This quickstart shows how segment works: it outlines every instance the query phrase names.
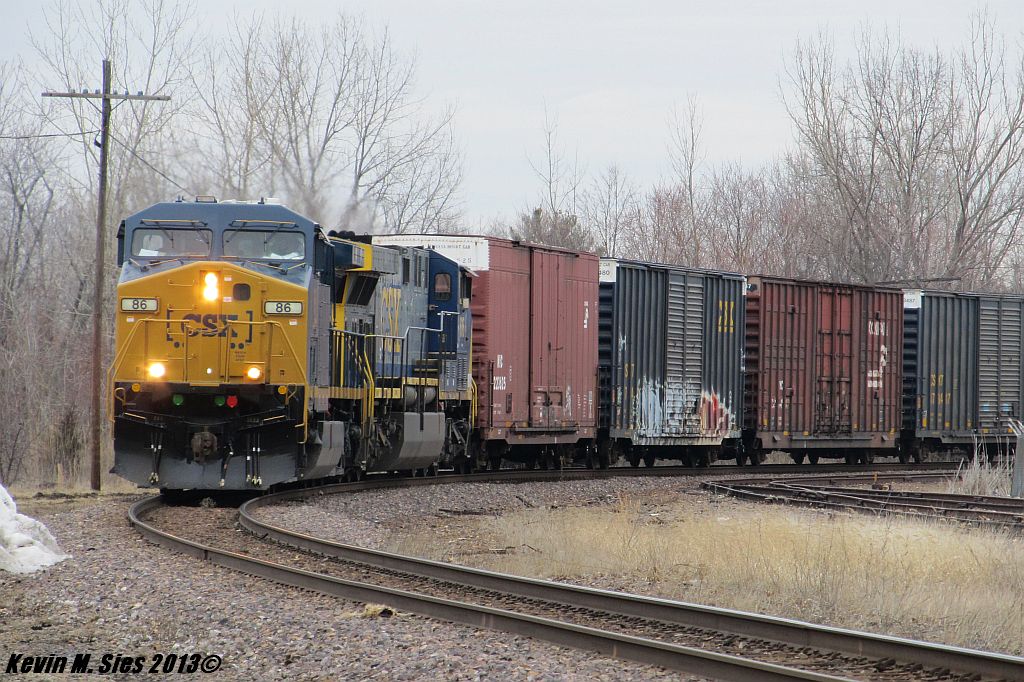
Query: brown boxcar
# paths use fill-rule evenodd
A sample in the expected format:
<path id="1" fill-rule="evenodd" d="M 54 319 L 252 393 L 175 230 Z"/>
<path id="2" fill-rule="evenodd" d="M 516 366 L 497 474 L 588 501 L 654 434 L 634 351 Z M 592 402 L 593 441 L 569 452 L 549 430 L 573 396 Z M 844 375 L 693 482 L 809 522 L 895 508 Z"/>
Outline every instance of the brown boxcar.
<path id="1" fill-rule="evenodd" d="M 592 452 L 597 418 L 598 259 L 595 255 L 493 237 L 418 235 L 375 236 L 375 243 L 425 246 L 453 259 L 476 274 L 472 284 L 471 310 L 473 323 L 472 362 L 478 400 L 477 435 L 481 446 L 480 455 L 496 465 L 499 458 L 530 462 L 545 454 L 557 461 Z"/>
<path id="2" fill-rule="evenodd" d="M 744 456 L 758 462 L 770 450 L 786 451 L 799 463 L 807 454 L 814 462 L 819 457 L 844 457 L 849 461 L 868 459 L 877 454 L 897 455 L 901 422 L 903 293 L 896 289 L 843 284 L 802 281 L 764 276 L 749 277 L 747 290 Z"/>

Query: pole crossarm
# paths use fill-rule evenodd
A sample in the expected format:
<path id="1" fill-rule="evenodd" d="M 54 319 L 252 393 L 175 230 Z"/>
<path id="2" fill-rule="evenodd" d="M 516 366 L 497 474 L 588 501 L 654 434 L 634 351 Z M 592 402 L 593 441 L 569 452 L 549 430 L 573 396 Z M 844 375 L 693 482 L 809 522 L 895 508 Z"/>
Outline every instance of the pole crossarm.
<path id="1" fill-rule="evenodd" d="M 140 93 L 133 95 L 126 93 L 122 94 L 97 92 L 93 93 L 85 92 L 59 92 L 47 91 L 42 93 L 42 97 L 79 98 L 117 100 L 165 101 L 170 101 L 171 97 L 167 95 L 147 95 Z"/>

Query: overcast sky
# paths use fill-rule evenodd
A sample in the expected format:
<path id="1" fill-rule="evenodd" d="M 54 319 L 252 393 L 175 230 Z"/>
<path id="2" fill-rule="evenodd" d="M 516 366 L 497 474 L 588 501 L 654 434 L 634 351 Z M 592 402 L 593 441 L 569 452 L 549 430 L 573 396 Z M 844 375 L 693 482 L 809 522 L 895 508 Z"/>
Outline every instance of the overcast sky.
<path id="1" fill-rule="evenodd" d="M 833 34 L 840 55 L 849 55 L 856 30 L 865 25 L 898 28 L 908 41 L 925 48 L 963 42 L 971 12 L 985 6 L 996 16 L 1001 31 L 1012 41 L 1020 41 L 1024 24 L 1024 3 L 1020 0 L 967 1 L 941 0 L 829 0 L 690 2 L 668 0 L 622 3 L 593 0 L 488 2 L 484 0 L 292 0 L 284 4 L 277 0 L 201 0 L 199 9 L 208 27 L 236 12 L 278 12 L 282 7 L 311 20 L 343 11 L 364 15 L 372 24 L 388 24 L 398 47 L 417 54 L 420 89 L 437 107 L 448 101 L 456 106 L 456 134 L 465 153 L 465 176 L 462 193 L 468 227 L 526 208 L 540 189 L 528 159 L 541 160 L 545 108 L 556 121 L 563 147 L 593 173 L 615 162 L 640 185 L 650 185 L 666 173 L 667 120 L 673 107 L 695 95 L 704 115 L 704 142 L 709 165 L 737 159 L 750 166 L 769 160 L 791 144 L 792 134 L 779 95 L 779 82 L 796 40 L 824 30 Z M 4 21 L 0 24 L 0 59 L 20 55 L 32 60 L 25 34 L 29 25 L 38 28 L 41 15 L 36 3 L 2 0 Z"/>

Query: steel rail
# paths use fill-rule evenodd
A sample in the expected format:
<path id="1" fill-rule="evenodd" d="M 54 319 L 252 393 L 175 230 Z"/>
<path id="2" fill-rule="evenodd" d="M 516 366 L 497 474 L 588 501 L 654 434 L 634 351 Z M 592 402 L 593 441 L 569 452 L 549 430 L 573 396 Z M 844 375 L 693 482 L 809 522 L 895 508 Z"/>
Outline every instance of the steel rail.
<path id="1" fill-rule="evenodd" d="M 902 499 L 926 502 L 930 504 L 946 504 L 953 508 L 960 506 L 984 506 L 995 510 L 1024 511 L 1024 499 L 963 494 L 881 489 L 849 488 L 838 486 L 819 486 L 802 482 L 798 485 L 794 483 L 786 482 L 787 487 L 815 490 L 819 488 L 826 488 L 831 492 L 878 498 L 884 498 L 888 496 L 898 496 Z"/>
<path id="2" fill-rule="evenodd" d="M 789 489 L 765 486 L 733 486 L 721 485 L 714 488 L 716 492 L 729 494 L 735 497 L 771 503 L 781 503 L 816 508 L 828 508 L 893 515 L 919 519 L 952 520 L 995 528 L 1020 528 L 1024 519 L 1020 514 L 990 510 L 950 508 L 901 500 L 897 497 L 882 499 L 839 493 L 825 489 L 813 490 Z"/>
<path id="3" fill-rule="evenodd" d="M 710 491 L 743 499 L 777 504 L 781 503 L 812 508 L 827 508 L 861 512 L 881 513 L 917 519 L 954 520 L 994 528 L 1024 528 L 1024 505 L 1020 501 L 982 496 L 849 488 L 826 485 L 840 480 L 847 482 L 868 482 L 876 480 L 900 480 L 904 478 L 897 474 L 878 476 L 867 474 L 862 476 L 820 479 L 812 477 L 770 480 L 742 479 L 703 482 L 702 487 Z M 920 474 L 909 480 L 927 480 L 932 474 Z"/>
<path id="4" fill-rule="evenodd" d="M 592 651 L 607 656 L 738 682 L 807 680 L 813 682 L 849 682 L 848 678 L 816 672 L 794 669 L 775 664 L 567 623 L 545 618 L 339 578 L 261 560 L 194 542 L 160 530 L 142 519 L 164 503 L 157 496 L 137 502 L 129 511 L 129 521 L 144 537 L 160 545 L 218 565 L 283 584 L 357 601 L 373 602 L 384 601 L 395 608 L 466 625 L 503 631 L 539 639 L 564 646 Z"/>
<path id="5" fill-rule="evenodd" d="M 290 491 L 257 498 L 243 504 L 239 511 L 240 526 L 257 536 L 326 556 L 476 588 L 629 616 L 769 640 L 801 647 L 808 647 L 882 659 L 889 658 L 906 663 L 916 663 L 929 668 L 945 668 L 1005 679 L 1024 679 L 1024 658 L 808 623 L 801 621 L 652 597 L 635 595 L 524 577 L 467 567 L 333 542 L 293 531 L 258 519 L 252 513 L 259 508 L 310 497 L 352 491 L 351 483 L 304 491 Z"/>
<path id="6" fill-rule="evenodd" d="M 1024 503 L 1020 500 L 1008 499 L 1004 502 L 990 502 L 976 496 L 963 494 L 933 497 L 926 493 L 905 493 L 901 491 L 847 488 L 826 486 L 822 487 L 786 481 L 777 483 L 779 488 L 808 496 L 819 495 L 840 500 L 847 499 L 859 504 L 890 506 L 894 508 L 923 509 L 944 517 L 969 519 L 975 518 L 996 520 L 1005 519 L 1007 523 L 1020 525 L 1024 520 Z"/>

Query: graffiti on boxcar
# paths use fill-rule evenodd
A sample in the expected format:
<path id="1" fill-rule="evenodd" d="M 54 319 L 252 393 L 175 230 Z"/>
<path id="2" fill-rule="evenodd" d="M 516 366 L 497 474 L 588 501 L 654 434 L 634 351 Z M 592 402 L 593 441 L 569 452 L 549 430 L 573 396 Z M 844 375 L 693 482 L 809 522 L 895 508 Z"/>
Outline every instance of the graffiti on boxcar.
<path id="1" fill-rule="evenodd" d="M 633 410 L 637 435 L 659 435 L 664 421 L 664 412 L 662 400 L 662 385 L 658 382 L 646 379 L 638 383 L 633 402 Z"/>
<path id="2" fill-rule="evenodd" d="M 717 391 L 702 391 L 700 404 L 698 410 L 701 422 L 701 433 L 706 436 L 713 435 L 725 435 L 732 429 L 735 421 L 733 412 L 721 399 Z"/>
<path id="3" fill-rule="evenodd" d="M 716 391 L 703 391 L 697 381 L 663 383 L 645 379 L 638 384 L 633 400 L 634 427 L 638 436 L 655 437 L 677 436 L 682 435 L 720 436 L 735 428 L 735 416 L 728 405 Z"/>

